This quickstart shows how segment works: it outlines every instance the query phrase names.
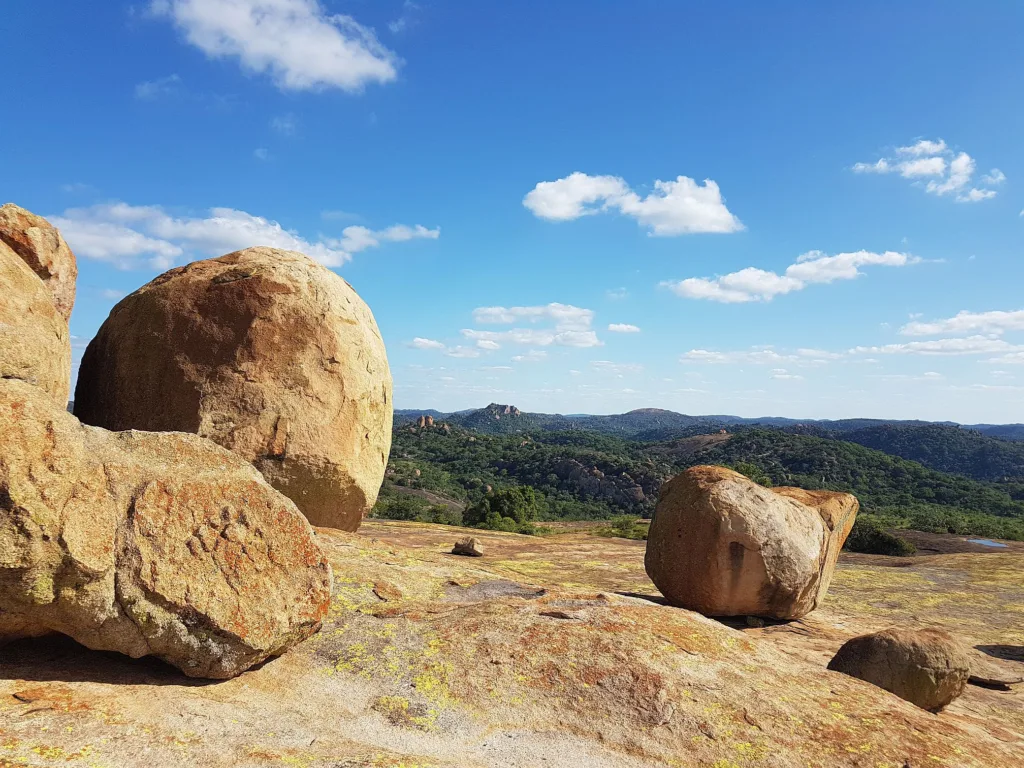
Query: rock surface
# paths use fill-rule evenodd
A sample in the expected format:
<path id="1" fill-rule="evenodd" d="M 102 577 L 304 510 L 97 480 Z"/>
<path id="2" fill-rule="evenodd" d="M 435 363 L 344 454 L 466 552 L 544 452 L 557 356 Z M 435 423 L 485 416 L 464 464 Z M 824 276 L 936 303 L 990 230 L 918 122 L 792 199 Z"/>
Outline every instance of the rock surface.
<path id="1" fill-rule="evenodd" d="M 0 206 L 0 240 L 18 254 L 47 287 L 59 314 L 68 322 L 74 305 L 76 290 L 77 266 L 75 257 L 58 230 L 46 220 L 12 203 Z"/>
<path id="2" fill-rule="evenodd" d="M 452 550 L 452 554 L 465 556 L 480 557 L 484 556 L 484 551 L 483 546 L 477 537 L 468 536 L 457 540 Z"/>
<path id="3" fill-rule="evenodd" d="M 0 321 L 0 380 L 11 379 L 21 380 L 40 387 L 63 407 L 69 398 L 71 358 L 70 336 L 66 320 L 59 314 L 45 285 L 20 256 L 0 240 Z"/>
<path id="4" fill-rule="evenodd" d="M 331 572 L 310 528 L 292 503 L 270 487 L 249 463 L 197 436 L 183 434 L 113 433 L 83 425 L 35 387 L 20 381 L 1 381 L 0 386 L 0 433 L 5 437 L 0 462 L 0 640 L 60 632 L 93 649 L 112 650 L 135 657 L 153 654 L 196 677 L 229 678 L 304 639 L 319 628 L 330 599 Z"/>
<path id="5" fill-rule="evenodd" d="M 938 716 L 861 681 L 824 670 L 846 631 L 891 609 L 867 607 L 865 601 L 912 606 L 928 617 L 955 604 L 977 613 L 965 627 L 974 642 L 1022 644 L 1011 624 L 1024 595 L 1019 577 L 1022 554 L 951 556 L 956 568 L 916 567 L 919 557 L 897 569 L 857 556 L 839 565 L 834 589 L 842 593 L 804 622 L 740 630 L 660 603 L 642 569 L 643 543 L 574 533 L 541 537 L 467 530 L 487 547 L 487 559 L 451 558 L 452 528 L 445 526 L 369 519 L 357 535 L 325 530 L 318 536 L 335 572 L 334 600 L 322 632 L 277 660 L 217 685 L 193 686 L 162 665 L 80 650 L 50 639 L 10 645 L 0 661 L 0 763 L 117 768 L 300 766 L 304 768 L 529 768 L 578 765 L 590 768 L 770 768 L 920 766 L 983 768 L 1024 764 L 1024 710 L 1017 695 L 972 688 Z M 963 595 L 931 583 L 946 578 L 956 581 Z M 651 595 L 648 599 L 623 597 L 622 591 Z M 789 650 L 782 639 L 804 644 Z"/>
<path id="6" fill-rule="evenodd" d="M 910 630 L 893 628 L 850 639 L 842 646 L 829 664 L 828 668 L 863 680 L 893 693 L 901 698 L 929 711 L 940 711 L 964 692 L 970 676 L 970 661 L 965 651 L 950 633 L 937 629 Z"/>
<path id="7" fill-rule="evenodd" d="M 663 486 L 648 536 L 645 564 L 648 575 L 669 602 L 713 617 L 750 615 L 778 619 L 796 619 L 817 608 L 826 594 L 838 554 L 856 516 L 858 502 L 852 495 L 786 489 L 772 490 L 761 487 L 740 474 L 721 467 L 701 466 L 686 470 Z"/>
<path id="8" fill-rule="evenodd" d="M 292 499 L 312 524 L 354 531 L 376 499 L 384 474 L 391 441 L 392 385 L 384 345 L 369 308 L 342 278 L 300 253 L 258 247 L 172 269 L 117 303 L 84 354 L 75 395 L 75 413 L 86 423 L 115 430 L 181 431 L 201 434 L 252 462 L 273 486 Z"/>

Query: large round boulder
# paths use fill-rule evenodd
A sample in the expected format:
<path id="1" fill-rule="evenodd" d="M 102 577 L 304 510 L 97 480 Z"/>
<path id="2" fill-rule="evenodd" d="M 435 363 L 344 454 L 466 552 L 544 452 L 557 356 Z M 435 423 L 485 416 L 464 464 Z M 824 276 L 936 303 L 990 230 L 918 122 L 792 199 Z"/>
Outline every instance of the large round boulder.
<path id="1" fill-rule="evenodd" d="M 854 522 L 859 504 L 850 494 L 783 488 L 770 490 L 727 468 L 701 465 L 687 470 L 663 485 L 648 536 L 645 563 L 647 573 L 669 603 L 711 616 L 747 615 L 778 619 L 798 619 L 816 608 L 826 594 L 838 554 Z"/>
<path id="2" fill-rule="evenodd" d="M 0 641 L 61 632 L 92 649 L 116 651 L 134 657 L 154 654 L 195 677 L 228 678 L 288 648 L 316 631 L 330 604 L 331 571 L 310 527 L 291 501 L 270 487 L 248 462 L 196 435 L 108 431 L 83 425 L 37 388 L 19 380 L 0 381 L 0 432 L 5 438 L 0 464 Z"/>
<path id="3" fill-rule="evenodd" d="M 19 255 L 46 286 L 59 313 L 67 323 L 73 308 L 76 291 L 77 266 L 75 257 L 58 230 L 46 220 L 12 203 L 0 206 L 0 239 Z"/>
<path id="4" fill-rule="evenodd" d="M 828 669 L 855 677 L 882 688 L 926 710 L 939 711 L 963 693 L 970 677 L 970 661 L 964 648 L 946 631 L 933 628 L 914 630 L 894 628 L 852 638 L 843 645 L 828 665 Z"/>
<path id="5" fill-rule="evenodd" d="M 382 482 L 390 448 L 392 421 L 392 384 L 384 344 L 369 308 L 344 279 L 300 253 L 257 247 L 171 269 L 119 302 L 88 346 L 81 364 L 75 396 L 75 412 L 84 422 L 114 430 L 180 431 L 197 433 L 251 461 L 274 487 L 292 499 L 312 524 L 354 531 L 375 501 Z"/>
<path id="6" fill-rule="evenodd" d="M 67 404 L 70 388 L 71 355 L 70 336 L 67 323 L 58 311 L 45 285 L 24 260 L 2 241 L 0 241 L 0 317 L 0 379 L 18 379 L 39 387 L 63 407 Z"/>

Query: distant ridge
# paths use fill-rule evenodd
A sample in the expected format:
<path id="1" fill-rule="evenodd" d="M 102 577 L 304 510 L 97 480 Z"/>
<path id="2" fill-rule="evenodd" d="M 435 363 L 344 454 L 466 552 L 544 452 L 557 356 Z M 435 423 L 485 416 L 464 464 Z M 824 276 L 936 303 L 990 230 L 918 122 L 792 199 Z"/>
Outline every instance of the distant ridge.
<path id="1" fill-rule="evenodd" d="M 660 440 L 686 436 L 698 428 L 703 429 L 744 425 L 764 425 L 818 436 L 837 436 L 864 429 L 888 426 L 920 427 L 937 425 L 973 430 L 985 436 L 1024 442 L 1024 424 L 987 424 L 965 425 L 950 421 L 896 420 L 861 418 L 830 420 L 764 416 L 749 418 L 723 414 L 707 415 L 689 415 L 655 407 L 639 408 L 622 414 L 602 415 L 575 414 L 567 415 L 526 412 L 510 404 L 491 403 L 484 408 L 447 413 L 432 409 L 401 409 L 395 411 L 395 424 L 416 420 L 422 415 L 488 434 L 505 434 L 535 431 L 560 431 L 580 429 L 631 439 Z"/>

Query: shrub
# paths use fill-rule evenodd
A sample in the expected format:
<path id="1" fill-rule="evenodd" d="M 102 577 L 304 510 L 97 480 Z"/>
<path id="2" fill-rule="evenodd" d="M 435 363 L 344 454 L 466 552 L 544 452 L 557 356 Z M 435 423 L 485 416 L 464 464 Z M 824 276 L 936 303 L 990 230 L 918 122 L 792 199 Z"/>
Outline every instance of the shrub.
<path id="1" fill-rule="evenodd" d="M 873 519 L 869 516 L 861 516 L 856 522 L 845 544 L 844 548 L 850 551 L 868 554 L 873 554 L 897 556 L 909 556 L 915 553 L 916 549 L 912 543 L 886 530 L 879 521 Z"/>

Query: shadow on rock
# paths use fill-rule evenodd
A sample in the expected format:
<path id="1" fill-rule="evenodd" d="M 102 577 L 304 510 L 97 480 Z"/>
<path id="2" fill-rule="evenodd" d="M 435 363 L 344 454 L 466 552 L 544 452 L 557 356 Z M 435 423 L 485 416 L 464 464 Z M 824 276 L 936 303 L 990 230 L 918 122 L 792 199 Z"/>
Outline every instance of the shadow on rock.
<path id="1" fill-rule="evenodd" d="M 1024 646 L 1010 645 L 976 645 L 976 649 L 992 657 L 1013 661 L 1024 662 Z"/>
<path id="2" fill-rule="evenodd" d="M 214 684 L 221 681 L 190 678 L 168 664 L 151 656 L 135 659 L 113 652 L 91 650 L 64 636 L 53 635 L 14 641 L 0 648 L 0 680 L 21 680 L 39 682 L 64 682 L 69 683 L 88 682 L 118 685 L 173 685 L 185 687 L 196 687 Z"/>

